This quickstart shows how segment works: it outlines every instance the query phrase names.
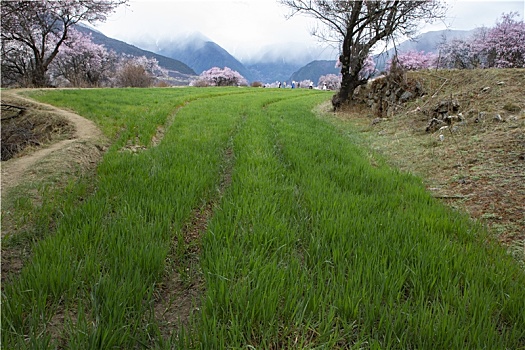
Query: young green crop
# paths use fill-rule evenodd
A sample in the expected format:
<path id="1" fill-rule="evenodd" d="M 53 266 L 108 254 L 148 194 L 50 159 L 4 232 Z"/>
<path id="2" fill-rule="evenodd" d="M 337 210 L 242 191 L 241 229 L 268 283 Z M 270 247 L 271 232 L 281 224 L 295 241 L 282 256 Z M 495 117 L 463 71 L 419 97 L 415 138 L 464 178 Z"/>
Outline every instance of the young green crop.
<path id="1" fill-rule="evenodd" d="M 429 196 L 418 179 L 384 167 L 374 168 L 363 151 L 357 148 L 331 125 L 314 117 L 310 109 L 321 100 L 309 96 L 272 103 L 251 117 L 235 139 L 236 164 L 232 186 L 215 216 L 204 239 L 203 269 L 207 279 L 207 289 L 201 317 L 197 322 L 193 336 L 187 336 L 181 348 L 199 344 L 206 348 L 241 347 L 268 348 L 342 348 L 367 346 L 373 348 L 454 348 L 475 347 L 501 348 L 522 346 L 525 333 L 524 274 L 500 248 L 485 244 L 483 230 L 470 223 L 466 217 L 450 211 Z"/>
<path id="2" fill-rule="evenodd" d="M 84 97 L 78 95 L 78 90 L 55 92 L 69 106 L 90 112 L 101 125 L 108 126 L 108 136 L 116 136 L 117 128 L 121 133 L 98 168 L 97 191 L 80 206 L 67 208 L 55 234 L 35 246 L 32 262 L 26 266 L 17 280 L 4 288 L 3 329 L 2 336 L 4 343 L 16 347 L 25 345 L 24 337 L 30 332 L 34 333 L 30 347 L 50 342 L 46 328 L 57 314 L 78 315 L 84 317 L 70 322 L 71 331 L 65 327 L 53 341 L 59 339 L 71 348 L 84 347 L 91 343 L 106 349 L 115 346 L 124 347 L 149 340 L 144 327 L 155 282 L 160 278 L 164 268 L 164 260 L 174 237 L 195 207 L 212 191 L 217 182 L 222 152 L 236 123 L 242 118 L 242 112 L 228 101 L 238 99 L 233 91 L 227 91 L 228 97 L 216 100 L 213 95 L 225 95 L 225 90 L 160 90 L 153 101 L 151 95 L 141 100 L 150 90 L 89 90 Z M 160 144 L 138 154 L 119 151 L 121 146 L 137 137 L 147 146 L 158 125 L 162 125 L 177 108 L 199 97 L 199 104 L 189 104 L 180 110 Z M 107 108 L 97 109 L 101 95 L 113 101 L 101 104 Z M 75 336 L 77 324 L 87 337 Z M 131 106 L 141 104 L 145 107 L 135 109 Z"/>
<path id="3" fill-rule="evenodd" d="M 330 97 L 320 90 L 236 89 L 126 89 L 47 92 L 37 98 L 72 108 L 96 121 L 115 142 L 98 168 L 97 190 L 79 206 L 67 206 L 54 234 L 35 246 L 33 257 L 16 280 L 2 288 L 2 345 L 15 348 L 132 348 L 137 347 L 170 348 L 424 348 L 519 348 L 525 346 L 525 274 L 503 250 L 487 242 L 485 232 L 461 214 L 448 209 L 427 194 L 419 179 L 381 165 L 371 165 L 367 150 L 357 148 L 348 134 L 312 112 L 312 108 Z M 231 182 L 215 205 L 200 248 L 200 261 L 205 284 L 199 311 L 187 326 L 163 340 L 153 306 L 158 283 L 162 283 L 167 255 L 173 244 L 186 244 L 181 234 L 194 209 L 216 197 L 225 163 L 230 161 Z M 134 154 L 118 150 L 137 139 L 148 149 Z M 159 125 L 168 128 L 157 147 L 150 142 Z M 56 326 L 61 316 L 65 319 L 61 328 Z"/>

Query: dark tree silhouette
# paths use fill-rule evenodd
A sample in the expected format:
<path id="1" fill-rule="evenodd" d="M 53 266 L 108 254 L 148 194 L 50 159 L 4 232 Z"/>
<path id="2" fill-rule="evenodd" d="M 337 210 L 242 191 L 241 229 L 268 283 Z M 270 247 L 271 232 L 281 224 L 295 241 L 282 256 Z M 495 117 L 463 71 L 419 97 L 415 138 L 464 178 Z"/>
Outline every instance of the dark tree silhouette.
<path id="1" fill-rule="evenodd" d="M 380 42 L 395 40 L 397 36 L 403 35 L 411 37 L 415 35 L 421 23 L 430 22 L 444 17 L 446 8 L 441 2 L 429 0 L 425 1 L 338 1 L 316 0 L 280 0 L 281 3 L 292 10 L 290 17 L 299 14 L 305 14 L 311 16 L 320 21 L 322 25 L 313 30 L 312 34 L 325 41 L 337 42 L 339 45 L 342 80 L 340 90 L 332 101 L 339 105 L 349 100 L 357 87 L 366 83 L 370 77 L 358 75 L 373 46 Z"/>
<path id="2" fill-rule="evenodd" d="M 60 46 L 68 39 L 69 29 L 74 25 L 82 21 L 92 23 L 105 20 L 107 16 L 119 6 L 125 3 L 129 0 L 82 0 L 52 1 L 45 0 L 41 1 L 1 1 L 1 40 L 2 74 L 11 81 L 19 84 L 40 87 L 48 85 L 46 74 L 51 63 L 58 54 Z"/>

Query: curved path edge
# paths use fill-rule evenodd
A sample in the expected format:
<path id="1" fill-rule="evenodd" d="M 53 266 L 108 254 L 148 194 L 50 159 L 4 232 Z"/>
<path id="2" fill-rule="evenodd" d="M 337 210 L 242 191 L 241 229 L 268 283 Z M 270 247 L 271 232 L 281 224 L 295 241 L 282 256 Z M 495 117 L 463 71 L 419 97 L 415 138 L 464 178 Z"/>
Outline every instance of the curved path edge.
<path id="1" fill-rule="evenodd" d="M 75 113 L 48 104 L 42 103 L 21 95 L 21 93 L 28 90 L 21 89 L 19 90 L 8 90 L 2 91 L 2 95 L 9 95 L 19 100 L 26 101 L 39 108 L 48 112 L 54 113 L 67 119 L 74 126 L 75 130 L 72 138 L 56 142 L 27 155 L 1 162 L 1 183 L 2 193 L 18 185 L 30 169 L 38 162 L 54 152 L 64 149 L 73 143 L 89 141 L 94 142 L 103 139 L 103 134 L 95 123 Z"/>

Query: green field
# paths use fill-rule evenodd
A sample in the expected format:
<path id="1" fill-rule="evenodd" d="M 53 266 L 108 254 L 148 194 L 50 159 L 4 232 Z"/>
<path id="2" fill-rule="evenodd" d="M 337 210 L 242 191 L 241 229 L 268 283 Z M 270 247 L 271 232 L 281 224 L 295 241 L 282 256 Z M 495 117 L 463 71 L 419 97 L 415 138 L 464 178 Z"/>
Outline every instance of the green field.
<path id="1" fill-rule="evenodd" d="M 182 89 L 109 89 L 45 91 L 31 94 L 35 99 L 74 110 L 97 124 L 112 142 L 97 170 L 92 193 L 65 206 L 55 226 L 33 245 L 31 258 L 17 277 L 2 286 L 2 347 L 6 349 L 321 349 L 525 349 L 525 273 L 502 248 L 489 242 L 487 232 L 463 215 L 446 207 L 428 193 L 419 178 L 387 167 L 380 157 L 356 146 L 357 134 L 334 124 L 329 117 L 313 110 L 332 96 L 323 91 L 239 88 L 186 88 Z M 153 142 L 160 126 L 165 130 L 159 144 Z M 124 150 L 130 144 L 143 146 L 138 153 Z M 178 307 L 182 299 L 190 300 L 192 307 Z"/>

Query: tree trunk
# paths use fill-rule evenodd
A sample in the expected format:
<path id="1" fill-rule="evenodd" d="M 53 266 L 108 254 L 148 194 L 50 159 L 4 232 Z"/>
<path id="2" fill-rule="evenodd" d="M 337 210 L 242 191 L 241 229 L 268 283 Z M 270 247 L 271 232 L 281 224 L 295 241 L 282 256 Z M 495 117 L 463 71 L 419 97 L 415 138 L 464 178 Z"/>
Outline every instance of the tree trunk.
<path id="1" fill-rule="evenodd" d="M 46 70 L 42 65 L 37 62 L 35 67 L 32 72 L 32 83 L 33 87 L 45 87 L 49 86 L 47 77 L 46 76 Z"/>
<path id="2" fill-rule="evenodd" d="M 355 89 L 361 85 L 366 84 L 367 79 L 360 79 L 359 74 L 362 68 L 362 64 L 359 59 L 352 59 L 351 53 L 346 55 L 343 53 L 340 58 L 342 65 L 341 72 L 342 76 L 341 87 L 339 91 L 332 101 L 333 106 L 335 110 L 343 104 L 351 100 Z"/>
<path id="3" fill-rule="evenodd" d="M 355 83 L 356 77 L 351 74 L 347 73 L 342 75 L 342 78 L 341 87 L 339 91 L 338 95 L 340 102 L 340 103 L 344 103 L 348 101 L 351 97 L 353 93 L 354 89 L 358 86 Z"/>

